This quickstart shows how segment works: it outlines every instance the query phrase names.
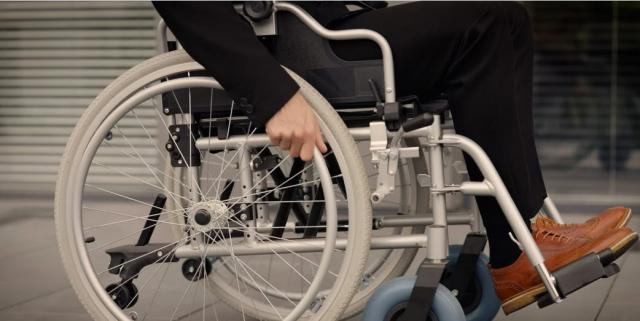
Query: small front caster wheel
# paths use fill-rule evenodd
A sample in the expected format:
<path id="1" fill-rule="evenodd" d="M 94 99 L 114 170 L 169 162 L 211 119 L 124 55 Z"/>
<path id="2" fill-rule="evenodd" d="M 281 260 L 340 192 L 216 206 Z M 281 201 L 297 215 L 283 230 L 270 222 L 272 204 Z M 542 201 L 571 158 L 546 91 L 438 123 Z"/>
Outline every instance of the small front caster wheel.
<path id="1" fill-rule="evenodd" d="M 370 299 L 364 311 L 363 321 L 395 321 L 400 320 L 415 284 L 416 277 L 402 277 L 387 282 L 377 289 Z M 443 285 L 439 285 L 436 291 L 429 316 L 429 320 L 434 321 L 465 321 L 465 314 L 455 296 Z"/>

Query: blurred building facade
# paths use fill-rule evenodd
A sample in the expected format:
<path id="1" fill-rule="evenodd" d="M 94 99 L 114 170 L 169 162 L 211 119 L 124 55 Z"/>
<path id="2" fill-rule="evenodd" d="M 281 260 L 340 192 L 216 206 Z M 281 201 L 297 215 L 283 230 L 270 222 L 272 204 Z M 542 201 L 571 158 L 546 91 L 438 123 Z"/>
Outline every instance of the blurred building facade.
<path id="1" fill-rule="evenodd" d="M 525 4 L 531 13 L 536 41 L 534 93 L 534 113 L 537 144 L 549 192 L 561 203 L 579 203 L 640 205 L 640 34 L 640 2 L 531 2 Z M 0 2 L 0 194 L 8 194 L 30 192 L 51 196 L 60 159 L 67 137 L 86 106 L 113 79 L 135 64 L 155 54 L 154 33 L 157 16 L 148 2 Z M 144 175 L 144 169 L 123 160 L 113 160 L 133 175 Z"/>
<path id="2" fill-rule="evenodd" d="M 566 202 L 638 205 L 640 198 L 640 74 L 640 2 L 557 2 L 526 2 L 533 21 L 535 41 L 534 112 L 535 128 L 538 150 L 550 194 Z"/>

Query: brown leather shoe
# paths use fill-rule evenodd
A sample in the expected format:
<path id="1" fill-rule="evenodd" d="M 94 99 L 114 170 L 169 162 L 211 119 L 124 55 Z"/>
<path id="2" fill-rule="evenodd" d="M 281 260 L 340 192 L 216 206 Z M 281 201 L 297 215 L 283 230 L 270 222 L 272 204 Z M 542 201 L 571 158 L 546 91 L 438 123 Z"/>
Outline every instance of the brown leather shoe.
<path id="1" fill-rule="evenodd" d="M 610 231 L 624 227 L 629 222 L 631 215 L 631 209 L 623 207 L 614 207 L 604 211 L 597 216 L 592 218 L 581 224 L 560 224 L 545 216 L 538 215 L 531 226 L 534 233 L 540 231 L 546 231 L 552 233 L 565 235 L 570 237 L 585 238 L 591 240 L 596 239 Z"/>
<path id="2" fill-rule="evenodd" d="M 627 227 L 615 230 L 594 240 L 590 240 L 542 231 L 534 232 L 534 238 L 540 249 L 545 259 L 545 264 L 549 271 L 552 272 L 590 253 L 596 253 L 608 248 L 614 252 L 614 257 L 617 258 L 629 249 L 633 242 L 637 241 L 638 235 Z M 491 270 L 497 295 L 503 303 L 502 307 L 505 314 L 509 314 L 526 306 L 536 301 L 536 298 L 546 292 L 545 288 L 535 269 L 530 263 L 526 255 L 522 253 L 518 259 L 510 266 Z"/>

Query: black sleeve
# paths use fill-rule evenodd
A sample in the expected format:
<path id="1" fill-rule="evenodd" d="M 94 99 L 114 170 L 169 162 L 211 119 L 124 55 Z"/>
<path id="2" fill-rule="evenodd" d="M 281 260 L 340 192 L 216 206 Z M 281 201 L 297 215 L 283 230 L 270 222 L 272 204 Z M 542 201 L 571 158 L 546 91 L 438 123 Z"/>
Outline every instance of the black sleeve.
<path id="1" fill-rule="evenodd" d="M 192 58 L 203 66 L 225 89 L 235 101 L 245 98 L 253 107 L 253 111 L 249 116 L 254 125 L 263 126 L 295 93 L 299 87 L 257 38 L 250 24 L 237 13 L 230 2 L 177 2 L 154 1 L 153 4 L 169 28 Z"/>

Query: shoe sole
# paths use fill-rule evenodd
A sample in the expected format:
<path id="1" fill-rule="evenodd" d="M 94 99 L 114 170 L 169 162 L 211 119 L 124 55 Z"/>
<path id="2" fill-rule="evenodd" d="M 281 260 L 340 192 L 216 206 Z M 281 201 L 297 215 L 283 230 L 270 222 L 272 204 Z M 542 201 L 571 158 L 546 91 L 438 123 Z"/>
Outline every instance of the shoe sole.
<path id="1" fill-rule="evenodd" d="M 528 289 L 516 296 L 508 299 L 502 305 L 503 312 L 507 315 L 525 307 L 536 301 L 538 297 L 547 292 L 547 291 L 543 283 Z M 616 260 L 630 249 L 635 244 L 638 239 L 638 233 L 633 232 L 608 248 L 613 252 L 614 261 Z"/>
<path id="2" fill-rule="evenodd" d="M 631 217 L 632 211 L 630 208 L 626 208 L 626 213 L 624 217 L 618 224 L 615 228 L 616 229 L 618 229 L 626 226 L 628 223 Z"/>

